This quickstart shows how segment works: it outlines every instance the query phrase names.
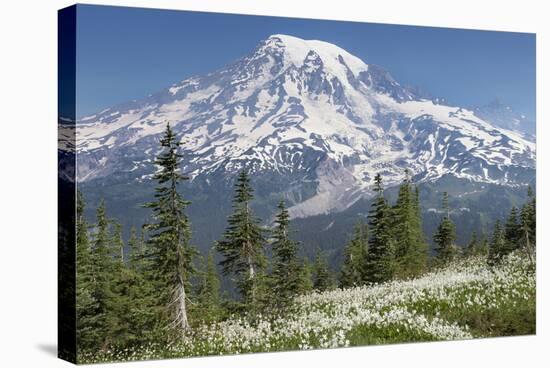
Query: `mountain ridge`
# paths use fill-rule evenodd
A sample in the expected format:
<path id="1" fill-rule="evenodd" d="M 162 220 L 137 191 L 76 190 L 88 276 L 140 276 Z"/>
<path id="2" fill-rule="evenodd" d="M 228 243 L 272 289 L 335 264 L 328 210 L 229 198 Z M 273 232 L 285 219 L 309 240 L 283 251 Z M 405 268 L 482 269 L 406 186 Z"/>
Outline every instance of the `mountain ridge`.
<path id="1" fill-rule="evenodd" d="M 158 151 L 157 139 L 169 122 L 182 138 L 183 169 L 195 181 L 208 184 L 212 177 L 219 181 L 243 168 L 271 177 L 277 174 L 286 178 L 277 190 L 286 187 L 295 189 L 284 196 L 291 204 L 290 211 L 293 217 L 303 217 L 344 210 L 361 198 L 371 196 L 371 178 L 380 171 L 389 187 L 402 181 L 405 168 L 411 172 L 415 182 L 432 181 L 449 174 L 474 181 L 513 186 L 526 184 L 534 177 L 535 144 L 519 133 L 483 120 L 475 111 L 430 100 L 401 85 L 383 68 L 368 64 L 337 46 L 321 41 L 308 41 L 285 35 L 272 35 L 257 46 L 252 53 L 223 68 L 205 75 L 188 78 L 140 101 L 133 101 L 77 121 L 77 175 L 80 182 L 121 179 L 140 182 L 149 179 L 155 171 L 152 158 Z M 306 189 L 301 188 L 301 183 L 310 183 Z"/>

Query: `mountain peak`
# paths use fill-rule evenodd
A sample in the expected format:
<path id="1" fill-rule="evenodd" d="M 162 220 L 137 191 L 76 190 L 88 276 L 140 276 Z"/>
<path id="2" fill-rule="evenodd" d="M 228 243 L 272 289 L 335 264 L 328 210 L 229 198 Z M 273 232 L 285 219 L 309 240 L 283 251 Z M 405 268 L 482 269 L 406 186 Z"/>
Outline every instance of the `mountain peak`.
<path id="1" fill-rule="evenodd" d="M 293 36 L 282 34 L 273 34 L 262 43 L 262 47 L 278 49 L 282 51 L 286 63 L 295 65 L 297 67 L 301 67 L 304 63 L 312 51 L 319 56 L 320 59 L 328 70 L 338 75 L 347 72 L 347 68 L 355 75 L 368 69 L 368 65 L 359 58 L 334 44 L 328 42 L 317 40 L 306 40 Z"/>
<path id="2" fill-rule="evenodd" d="M 284 43 L 287 42 L 287 43 L 296 42 L 304 42 L 305 40 L 301 38 L 285 34 L 272 34 L 266 39 L 269 40 L 277 40 Z"/>

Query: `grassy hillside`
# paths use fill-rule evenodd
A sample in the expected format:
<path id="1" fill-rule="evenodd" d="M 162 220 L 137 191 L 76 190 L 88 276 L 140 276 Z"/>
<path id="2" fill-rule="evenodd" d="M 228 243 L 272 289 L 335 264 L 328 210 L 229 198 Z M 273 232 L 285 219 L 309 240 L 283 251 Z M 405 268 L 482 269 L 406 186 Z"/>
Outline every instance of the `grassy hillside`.
<path id="1" fill-rule="evenodd" d="M 476 258 L 458 261 L 444 268 L 433 271 L 417 279 L 396 281 L 383 284 L 308 294 L 297 298 L 291 312 L 279 317 L 263 316 L 251 323 L 244 318 L 230 318 L 222 322 L 196 327 L 182 342 L 166 345 L 153 345 L 120 351 L 105 351 L 98 353 L 80 353 L 80 362 L 116 361 L 275 351 L 340 347 L 391 343 L 466 339 L 535 333 L 535 269 L 524 256 L 517 253 L 509 255 L 498 267 L 488 268 L 484 259 Z"/>

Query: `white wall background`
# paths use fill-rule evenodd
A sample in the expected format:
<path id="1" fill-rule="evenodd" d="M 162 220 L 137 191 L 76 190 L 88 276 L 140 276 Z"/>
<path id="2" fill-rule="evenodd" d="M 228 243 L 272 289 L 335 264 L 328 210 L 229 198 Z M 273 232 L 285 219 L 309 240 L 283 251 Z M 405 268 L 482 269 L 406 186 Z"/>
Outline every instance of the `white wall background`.
<path id="1" fill-rule="evenodd" d="M 56 187 L 57 9 L 70 5 L 69 1 L 54 0 L 40 1 L 7 0 L 0 3 L 0 265 L 0 367 L 60 367 L 70 365 L 56 358 L 56 291 L 57 233 Z M 281 367 L 403 366 L 410 367 L 548 367 L 550 341 L 549 310 L 549 233 L 544 225 L 549 223 L 548 174 L 550 170 L 547 121 L 549 117 L 550 28 L 543 0 L 504 1 L 457 0 L 453 1 L 407 0 L 368 1 L 348 0 L 317 1 L 309 0 L 144 0 L 108 1 L 94 0 L 95 4 L 103 4 L 330 19 L 528 32 L 537 32 L 538 203 L 539 208 L 537 336 L 489 339 L 473 341 L 399 345 L 302 352 L 262 354 L 228 357 L 129 363 L 126 367 Z"/>

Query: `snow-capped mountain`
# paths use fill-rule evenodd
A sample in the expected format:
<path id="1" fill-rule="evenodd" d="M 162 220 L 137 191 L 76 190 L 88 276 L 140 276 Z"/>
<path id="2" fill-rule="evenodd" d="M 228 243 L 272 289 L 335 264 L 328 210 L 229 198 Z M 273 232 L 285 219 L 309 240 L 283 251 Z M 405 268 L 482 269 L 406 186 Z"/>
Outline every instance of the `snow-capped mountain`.
<path id="1" fill-rule="evenodd" d="M 498 127 L 523 133 L 528 140 L 533 140 L 536 132 L 536 126 L 535 121 L 528 119 L 525 115 L 518 113 L 510 106 L 505 104 L 498 99 L 496 99 L 484 105 L 473 108 L 475 114 L 482 119 Z"/>
<path id="2" fill-rule="evenodd" d="M 76 133 L 77 175 L 79 183 L 113 180 L 146 182 L 155 170 L 152 161 L 158 150 L 158 140 L 168 122 L 181 137 L 185 171 L 202 187 L 233 175 L 244 167 L 264 178 L 265 188 L 258 191 L 265 196 L 284 194 L 292 206 L 290 210 L 295 218 L 344 210 L 361 198 L 371 196 L 372 177 L 380 171 L 388 187 L 403 180 L 405 168 L 411 172 L 415 181 L 433 181 L 447 174 L 477 182 L 502 184 L 512 186 L 526 183 L 533 179 L 535 166 L 535 144 L 518 132 L 492 124 L 478 112 L 425 99 L 413 90 L 402 86 L 383 68 L 368 64 L 337 46 L 326 42 L 301 39 L 285 35 L 273 35 L 260 43 L 249 55 L 222 69 L 203 76 L 192 77 L 144 99 L 117 106 L 78 120 Z"/>

